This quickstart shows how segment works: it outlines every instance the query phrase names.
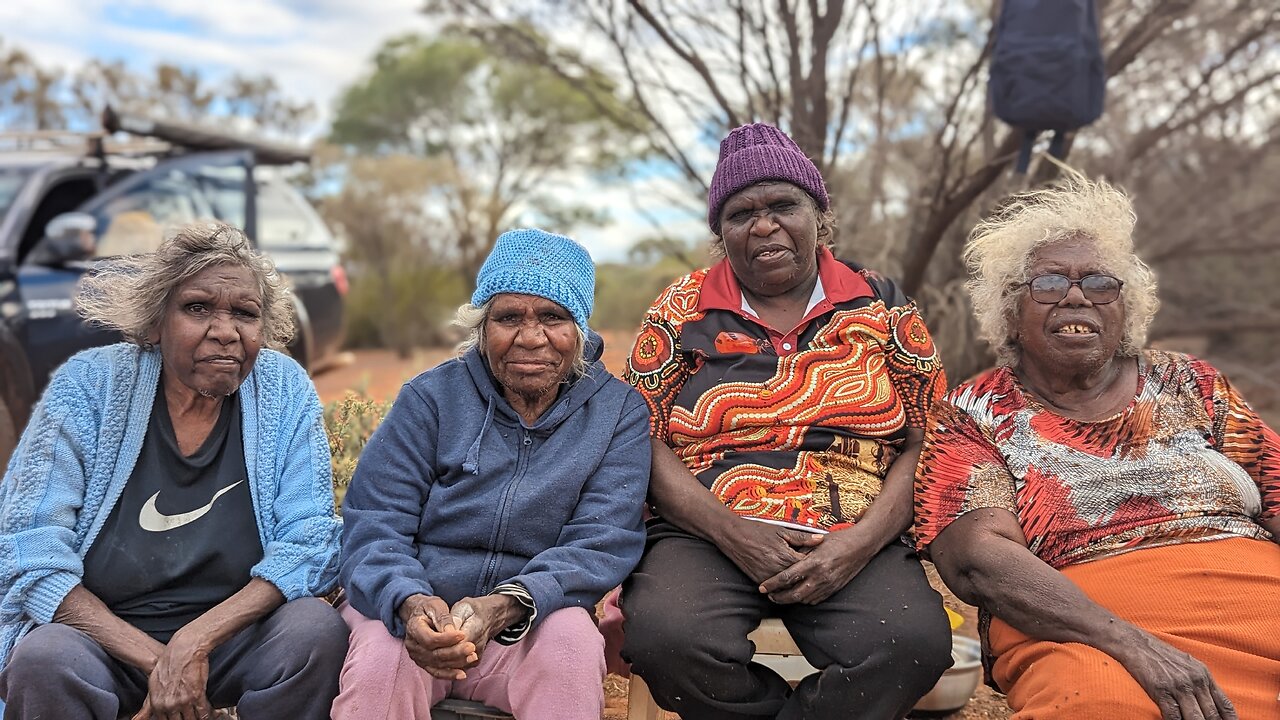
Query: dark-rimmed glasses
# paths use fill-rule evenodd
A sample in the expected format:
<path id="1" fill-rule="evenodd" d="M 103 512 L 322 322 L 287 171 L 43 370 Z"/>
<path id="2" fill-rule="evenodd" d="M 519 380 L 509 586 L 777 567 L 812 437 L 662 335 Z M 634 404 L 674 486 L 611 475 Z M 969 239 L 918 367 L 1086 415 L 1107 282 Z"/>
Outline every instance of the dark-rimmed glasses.
<path id="1" fill-rule="evenodd" d="M 1085 299 L 1095 305 L 1108 304 L 1118 299 L 1124 282 L 1113 276 L 1104 274 L 1089 274 L 1075 281 L 1062 274 L 1050 273 L 1038 275 L 1015 287 L 1029 286 L 1031 299 L 1042 304 L 1058 304 L 1066 297 L 1072 286 L 1079 286 Z"/>

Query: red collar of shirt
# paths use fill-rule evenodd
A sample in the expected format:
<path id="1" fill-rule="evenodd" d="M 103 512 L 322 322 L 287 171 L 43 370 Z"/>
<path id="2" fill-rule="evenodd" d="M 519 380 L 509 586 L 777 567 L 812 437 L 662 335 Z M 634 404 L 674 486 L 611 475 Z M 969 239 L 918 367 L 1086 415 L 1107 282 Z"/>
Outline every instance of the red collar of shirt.
<path id="1" fill-rule="evenodd" d="M 818 251 L 818 274 L 826 296 L 824 301 L 818 303 L 808 315 L 812 316 L 820 308 L 826 308 L 862 297 L 874 297 L 874 293 L 862 275 L 835 258 L 828 248 L 820 247 Z M 742 294 L 741 287 L 726 258 L 711 267 L 707 272 L 700 291 L 697 309 L 701 312 L 714 309 L 727 310 L 742 315 Z M 756 322 L 761 322 L 756 318 L 750 318 Z"/>

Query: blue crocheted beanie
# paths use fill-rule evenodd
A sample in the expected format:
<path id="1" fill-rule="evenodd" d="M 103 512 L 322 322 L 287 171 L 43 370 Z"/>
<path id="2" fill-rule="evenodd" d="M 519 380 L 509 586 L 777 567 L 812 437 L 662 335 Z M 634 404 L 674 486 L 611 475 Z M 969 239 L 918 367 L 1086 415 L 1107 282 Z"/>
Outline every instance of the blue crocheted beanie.
<path id="1" fill-rule="evenodd" d="M 471 303 L 478 307 L 489 301 L 495 294 L 512 293 L 535 295 L 554 301 L 568 310 L 584 332 L 593 307 L 595 286 L 595 266 L 587 250 L 570 238 L 538 229 L 514 229 L 499 235 L 492 251 L 480 269 Z"/>

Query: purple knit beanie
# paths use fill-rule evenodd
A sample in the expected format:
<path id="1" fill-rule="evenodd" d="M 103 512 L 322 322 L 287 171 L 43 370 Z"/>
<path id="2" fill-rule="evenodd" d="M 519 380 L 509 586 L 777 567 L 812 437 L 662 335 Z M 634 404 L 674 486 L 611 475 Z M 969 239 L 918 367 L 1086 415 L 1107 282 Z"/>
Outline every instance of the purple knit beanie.
<path id="1" fill-rule="evenodd" d="M 815 200 L 822 211 L 829 209 L 829 198 L 822 178 L 817 168 L 789 136 L 774 126 L 764 123 L 756 123 L 739 127 L 730 132 L 721 143 L 718 162 L 710 187 L 708 201 L 708 222 L 711 230 L 718 235 L 720 231 L 719 215 L 723 205 L 730 196 L 751 185 L 766 180 L 779 180 L 789 182 L 807 191 Z"/>

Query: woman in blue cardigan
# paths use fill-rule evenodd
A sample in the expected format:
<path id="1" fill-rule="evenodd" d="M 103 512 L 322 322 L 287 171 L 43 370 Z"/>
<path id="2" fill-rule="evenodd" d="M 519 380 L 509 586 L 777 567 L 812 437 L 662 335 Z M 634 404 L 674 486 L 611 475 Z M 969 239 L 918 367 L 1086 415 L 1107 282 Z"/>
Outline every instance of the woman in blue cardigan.
<path id="1" fill-rule="evenodd" d="M 79 310 L 88 320 L 121 331 L 128 342 L 80 352 L 55 373 L 12 458 L 0 488 L 0 687 L 8 718 L 204 720 L 217 707 L 235 705 L 244 720 L 328 718 L 348 633 L 338 613 L 319 597 L 335 586 L 341 524 L 334 514 L 329 455 L 318 398 L 305 372 L 287 356 L 266 348 L 285 344 L 293 331 L 290 297 L 270 261 L 255 253 L 240 230 L 217 223 L 183 227 L 154 254 L 121 259 L 84 281 Z"/>

